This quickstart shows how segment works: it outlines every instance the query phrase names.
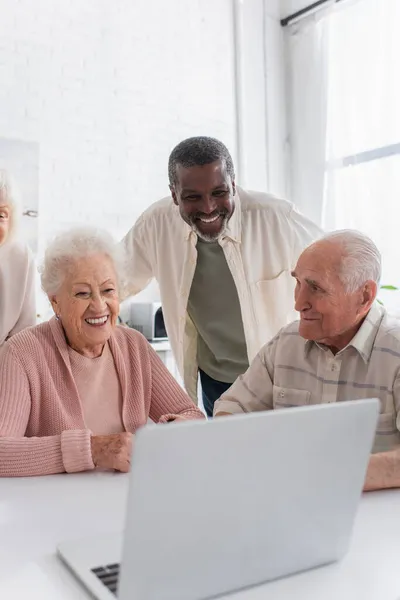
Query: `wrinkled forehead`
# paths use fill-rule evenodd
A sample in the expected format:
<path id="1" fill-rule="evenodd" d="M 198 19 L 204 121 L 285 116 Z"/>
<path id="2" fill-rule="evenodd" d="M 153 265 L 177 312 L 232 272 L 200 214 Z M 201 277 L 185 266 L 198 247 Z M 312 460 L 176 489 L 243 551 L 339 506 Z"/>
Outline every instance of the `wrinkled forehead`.
<path id="1" fill-rule="evenodd" d="M 302 252 L 298 260 L 295 270 L 297 278 L 312 278 L 320 282 L 324 282 L 334 284 L 340 281 L 341 255 L 341 249 L 334 244 L 321 242 L 317 242 Z"/>
<path id="2" fill-rule="evenodd" d="M 116 281 L 116 273 L 115 266 L 112 260 L 109 256 L 101 254 L 95 254 L 91 255 L 66 258 L 63 267 L 65 279 L 68 285 L 73 285 L 76 283 L 84 283 L 100 285 L 106 281 Z"/>
<path id="3" fill-rule="evenodd" d="M 230 181 L 230 176 L 228 175 L 224 161 L 219 160 L 214 162 L 203 165 L 198 165 L 189 167 L 185 167 L 181 164 L 177 164 L 176 169 L 176 173 L 178 186 L 182 189 L 200 189 L 206 187 L 214 188 L 225 185 L 226 183 Z"/>

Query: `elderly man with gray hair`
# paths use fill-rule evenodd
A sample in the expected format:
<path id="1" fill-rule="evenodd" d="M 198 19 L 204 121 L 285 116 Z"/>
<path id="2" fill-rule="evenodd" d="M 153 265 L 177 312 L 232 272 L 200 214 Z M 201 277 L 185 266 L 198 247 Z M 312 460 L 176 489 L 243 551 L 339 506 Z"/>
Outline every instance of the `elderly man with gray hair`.
<path id="1" fill-rule="evenodd" d="M 295 308 L 300 314 L 300 319 L 283 328 L 256 356 L 249 368 L 215 404 L 214 415 L 217 416 L 314 404 L 337 402 L 373 397 L 380 398 L 381 408 L 376 435 L 365 484 L 365 490 L 400 487 L 400 322 L 387 314 L 386 310 L 375 301 L 381 274 L 381 256 L 374 243 L 366 236 L 356 231 L 344 230 L 328 234 L 303 251 L 292 274 L 295 279 Z"/>

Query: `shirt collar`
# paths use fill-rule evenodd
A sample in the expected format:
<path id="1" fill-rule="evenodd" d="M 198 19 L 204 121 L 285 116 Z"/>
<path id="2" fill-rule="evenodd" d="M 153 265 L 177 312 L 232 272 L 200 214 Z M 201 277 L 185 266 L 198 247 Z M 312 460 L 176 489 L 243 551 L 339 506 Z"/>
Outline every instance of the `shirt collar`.
<path id="1" fill-rule="evenodd" d="M 376 302 L 374 302 L 371 308 L 358 331 L 346 347 L 341 350 L 338 354 L 339 355 L 345 351 L 350 345 L 358 352 L 365 363 L 369 361 L 377 333 L 382 319 L 385 313 L 385 309 Z M 305 356 L 306 358 L 312 346 L 315 345 L 320 349 L 326 351 L 326 347 L 311 340 L 306 340 L 304 350 Z"/>
<path id="2" fill-rule="evenodd" d="M 241 243 L 241 204 L 239 190 L 241 189 L 236 185 L 236 193 L 234 197 L 235 207 L 234 211 L 232 215 L 227 224 L 226 229 L 221 239 L 228 238 L 235 242 Z M 197 236 L 189 224 L 182 220 L 184 225 L 184 237 L 185 241 L 189 240 L 191 237 L 197 240 Z M 182 219 L 181 215 L 178 217 Z"/>
<path id="3" fill-rule="evenodd" d="M 369 361 L 379 326 L 384 315 L 385 311 L 377 302 L 375 302 L 368 313 L 361 326 L 349 344 L 357 350 L 366 364 Z"/>

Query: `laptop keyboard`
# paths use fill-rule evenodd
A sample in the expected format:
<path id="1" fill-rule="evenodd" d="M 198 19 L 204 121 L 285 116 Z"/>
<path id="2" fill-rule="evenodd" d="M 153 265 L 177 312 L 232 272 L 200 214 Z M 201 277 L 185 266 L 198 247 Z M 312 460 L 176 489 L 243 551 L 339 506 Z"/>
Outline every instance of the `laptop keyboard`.
<path id="1" fill-rule="evenodd" d="M 118 582 L 120 567 L 119 563 L 115 563 L 104 566 L 102 566 L 91 569 L 91 572 L 115 595 L 117 594 L 117 590 Z"/>

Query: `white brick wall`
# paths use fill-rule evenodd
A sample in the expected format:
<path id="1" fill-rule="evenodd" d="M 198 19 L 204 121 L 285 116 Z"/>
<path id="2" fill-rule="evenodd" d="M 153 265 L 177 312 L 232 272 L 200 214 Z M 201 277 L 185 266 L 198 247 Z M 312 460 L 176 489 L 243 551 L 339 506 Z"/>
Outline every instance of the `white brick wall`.
<path id="1" fill-rule="evenodd" d="M 0 0 L 0 133 L 2 137 L 34 141 L 40 144 L 39 255 L 49 235 L 58 229 L 79 222 L 88 222 L 108 228 L 116 237 L 122 236 L 144 208 L 168 192 L 166 168 L 168 155 L 173 145 L 185 137 L 198 134 L 214 135 L 225 141 L 235 155 L 235 113 L 232 8 L 229 0 L 36 0 Z"/>

